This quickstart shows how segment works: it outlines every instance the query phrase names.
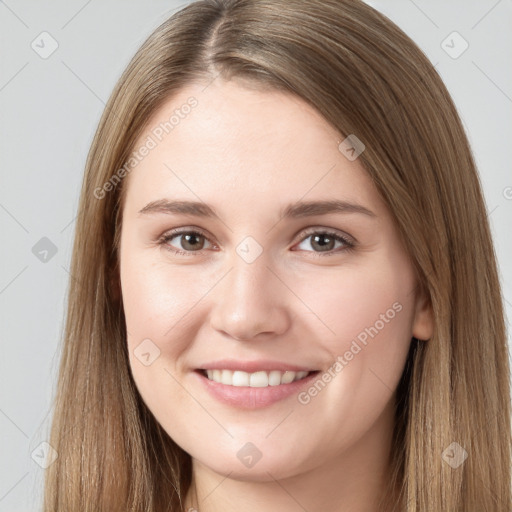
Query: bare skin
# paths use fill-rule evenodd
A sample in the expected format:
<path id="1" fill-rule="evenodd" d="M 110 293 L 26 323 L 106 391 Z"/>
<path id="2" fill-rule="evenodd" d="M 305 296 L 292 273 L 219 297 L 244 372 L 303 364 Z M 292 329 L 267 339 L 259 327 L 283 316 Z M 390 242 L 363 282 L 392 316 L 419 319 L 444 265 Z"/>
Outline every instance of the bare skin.
<path id="1" fill-rule="evenodd" d="M 161 106 L 137 144 L 141 145 L 155 127 L 193 96 L 199 104 L 129 173 L 121 241 L 121 284 L 132 373 L 142 398 L 167 433 L 193 458 L 193 485 L 184 503 L 202 512 L 323 511 L 374 512 L 388 479 L 395 390 L 401 376 L 412 337 L 428 341 L 433 330 L 432 313 L 425 298 L 417 293 L 415 273 L 387 208 L 358 159 L 351 161 L 337 148 L 343 137 L 303 100 L 278 92 L 265 92 L 217 79 L 203 91 L 204 84 L 190 85 Z M 310 385 L 288 397 L 261 408 L 243 408 L 224 403 L 208 393 L 196 370 L 208 362 L 226 358 L 242 361 L 272 360 L 317 370 L 319 378 L 331 370 L 331 380 L 315 394 Z M 350 210 L 290 218 L 280 218 L 287 205 L 300 201 L 321 201 L 338 200 L 360 205 L 372 213 Z M 204 202 L 215 209 L 219 217 L 141 210 L 151 202 L 160 200 Z M 151 354 L 158 346 L 159 356 L 149 365 L 142 364 L 134 352 L 144 339 Z M 251 468 L 243 462 L 239 451 L 250 442 L 262 456 Z M 163 241 L 161 237 L 176 227 L 184 230 Z M 366 331 L 368 339 L 355 350 L 353 341 L 363 338 Z M 338 356 L 343 358 L 342 370 L 332 370 Z"/>

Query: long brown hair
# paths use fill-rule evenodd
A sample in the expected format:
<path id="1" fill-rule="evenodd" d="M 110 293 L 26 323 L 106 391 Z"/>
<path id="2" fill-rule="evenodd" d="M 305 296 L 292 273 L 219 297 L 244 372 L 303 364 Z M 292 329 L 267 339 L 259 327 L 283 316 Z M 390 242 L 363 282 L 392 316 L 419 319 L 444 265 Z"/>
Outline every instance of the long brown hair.
<path id="1" fill-rule="evenodd" d="M 45 511 L 180 511 L 191 482 L 191 457 L 175 444 L 155 420 L 139 396 L 129 368 L 123 307 L 119 289 L 118 244 L 122 220 L 124 168 L 136 141 L 159 106 L 173 94 L 194 81 L 238 79 L 256 86 L 293 93 L 315 107 L 343 136 L 354 134 L 367 146 L 359 158 L 390 209 L 432 307 L 436 329 L 430 341 L 413 342 L 397 393 L 396 416 L 389 487 L 399 491 L 394 510 L 406 512 L 455 511 L 473 512 L 512 510 L 511 475 L 510 377 L 503 308 L 495 256 L 476 167 L 457 111 L 437 72 L 419 48 L 387 18 L 359 0 L 201 0 L 188 5 L 158 27 L 138 51 L 119 80 L 107 104 L 88 155 L 77 219 L 63 348 L 50 442 L 60 456 L 46 471 Z M 457 443 L 467 452 L 467 459 L 457 468 L 447 463 L 446 452 Z"/>

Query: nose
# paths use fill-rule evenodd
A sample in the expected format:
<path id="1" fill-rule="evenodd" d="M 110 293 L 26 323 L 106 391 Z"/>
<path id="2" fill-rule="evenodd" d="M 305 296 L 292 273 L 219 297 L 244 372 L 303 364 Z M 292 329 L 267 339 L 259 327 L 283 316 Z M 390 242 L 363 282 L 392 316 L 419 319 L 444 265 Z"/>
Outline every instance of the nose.
<path id="1" fill-rule="evenodd" d="M 212 292 L 211 326 L 214 330 L 239 341 L 244 341 L 269 339 L 283 334 L 290 327 L 291 321 L 292 294 L 283 283 L 286 279 L 276 277 L 275 269 L 270 268 L 268 259 L 264 251 L 256 260 L 249 263 L 236 253 L 232 259 L 230 269 L 221 282 Z"/>

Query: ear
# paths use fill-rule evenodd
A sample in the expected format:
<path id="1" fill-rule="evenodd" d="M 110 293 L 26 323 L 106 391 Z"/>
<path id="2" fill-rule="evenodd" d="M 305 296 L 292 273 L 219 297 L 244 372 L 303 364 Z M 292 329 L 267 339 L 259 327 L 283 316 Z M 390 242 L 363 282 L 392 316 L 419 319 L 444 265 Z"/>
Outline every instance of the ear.
<path id="1" fill-rule="evenodd" d="M 431 302 L 429 298 L 425 292 L 419 292 L 416 297 L 415 308 L 415 313 L 412 332 L 413 337 L 419 340 L 428 340 L 433 336 L 434 324 L 433 312 Z"/>

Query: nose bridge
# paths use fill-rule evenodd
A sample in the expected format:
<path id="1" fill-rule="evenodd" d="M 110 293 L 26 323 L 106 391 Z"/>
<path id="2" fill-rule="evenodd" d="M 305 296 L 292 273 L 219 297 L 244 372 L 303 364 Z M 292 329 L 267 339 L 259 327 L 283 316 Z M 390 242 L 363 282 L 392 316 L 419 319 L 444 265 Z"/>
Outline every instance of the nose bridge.
<path id="1" fill-rule="evenodd" d="M 239 313 L 250 314 L 250 307 L 254 311 L 269 303 L 269 289 L 274 284 L 272 279 L 273 275 L 267 267 L 272 264 L 269 260 L 268 255 L 263 249 L 257 251 L 256 247 L 249 244 L 240 244 L 237 248 L 231 259 L 230 264 L 231 271 L 228 277 L 228 284 L 224 298 L 233 301 L 232 307 L 238 305 Z"/>
<path id="2" fill-rule="evenodd" d="M 268 267 L 273 265 L 267 253 L 261 245 L 248 237 L 236 247 L 229 261 L 229 271 L 225 278 L 214 299 L 214 310 L 212 314 L 212 327 L 224 332 L 237 339 L 249 339 L 261 333 L 282 333 L 287 326 L 289 315 L 286 306 L 286 299 L 283 295 L 283 291 L 273 273 Z"/>
<path id="3" fill-rule="evenodd" d="M 246 236 L 242 240 L 234 249 L 229 260 L 229 265 L 231 269 L 229 278 L 230 284 L 230 295 L 237 297 L 241 300 L 253 299 L 258 301 L 258 296 L 266 291 L 268 285 L 272 279 L 272 273 L 268 267 L 272 265 L 269 251 L 251 236 Z"/>

